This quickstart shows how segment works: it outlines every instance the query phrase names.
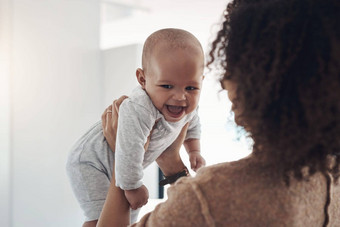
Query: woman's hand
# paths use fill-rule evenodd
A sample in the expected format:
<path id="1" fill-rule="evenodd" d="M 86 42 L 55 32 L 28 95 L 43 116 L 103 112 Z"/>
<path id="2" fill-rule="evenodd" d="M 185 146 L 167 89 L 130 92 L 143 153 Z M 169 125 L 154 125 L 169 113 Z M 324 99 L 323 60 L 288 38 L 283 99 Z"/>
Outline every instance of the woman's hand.
<path id="1" fill-rule="evenodd" d="M 187 123 L 182 129 L 182 130 L 178 137 L 156 160 L 157 163 L 165 176 L 170 176 L 175 174 L 181 171 L 185 168 L 185 166 L 180 156 L 180 149 L 183 144 L 184 141 L 186 136 L 187 130 L 189 123 Z"/>
<path id="2" fill-rule="evenodd" d="M 129 98 L 126 96 L 121 96 L 118 100 L 114 100 L 113 104 L 108 107 L 104 112 L 101 117 L 102 121 L 102 125 L 104 137 L 105 137 L 112 151 L 115 151 L 116 138 L 118 123 L 118 116 L 119 108 L 122 102 L 127 98 Z"/>
<path id="3" fill-rule="evenodd" d="M 120 98 L 113 101 L 113 104 L 106 108 L 104 112 L 101 117 L 102 121 L 103 134 L 109 145 L 112 151 L 115 151 L 116 139 L 118 123 L 118 116 L 119 108 L 121 104 L 128 96 L 123 95 Z M 145 152 L 147 149 L 150 141 L 150 137 L 156 125 L 156 123 L 151 131 L 146 143 L 144 146 Z"/>
<path id="4" fill-rule="evenodd" d="M 181 159 L 179 152 L 182 145 L 185 139 L 188 126 L 188 122 L 183 128 L 177 139 L 162 153 L 160 157 L 158 157 L 156 161 L 163 173 L 167 176 L 175 174 L 183 170 L 185 166 Z M 118 100 L 114 100 L 113 104 L 106 109 L 102 115 L 102 121 L 103 133 L 112 151 L 115 151 L 116 139 L 117 130 L 118 124 L 118 116 L 119 108 L 122 102 L 129 97 L 125 96 L 121 96 Z M 144 147 L 146 151 L 148 146 L 150 139 L 153 129 L 150 133 L 150 134 Z"/>

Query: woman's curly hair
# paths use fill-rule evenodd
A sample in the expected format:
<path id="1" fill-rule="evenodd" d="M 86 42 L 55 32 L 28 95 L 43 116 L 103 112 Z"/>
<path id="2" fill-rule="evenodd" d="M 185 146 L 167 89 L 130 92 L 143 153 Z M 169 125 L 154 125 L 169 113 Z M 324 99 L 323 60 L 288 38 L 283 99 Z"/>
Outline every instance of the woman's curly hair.
<path id="1" fill-rule="evenodd" d="M 240 125 L 246 128 L 254 142 L 253 149 L 253 155 L 264 155 L 285 178 L 291 172 L 298 180 L 305 179 L 316 172 L 331 173 L 336 180 L 339 176 L 340 152 L 340 28 L 340 0 L 235 0 L 228 4 L 224 14 L 224 21 L 222 27 L 213 43 L 209 56 L 208 67 L 216 66 L 222 72 L 221 81 L 230 80 L 236 83 L 237 89 L 236 99 L 232 101 L 237 107 L 242 105 L 241 121 Z M 302 174 L 304 167 L 308 167 L 307 175 Z M 335 157 L 331 165 L 328 157 Z"/>

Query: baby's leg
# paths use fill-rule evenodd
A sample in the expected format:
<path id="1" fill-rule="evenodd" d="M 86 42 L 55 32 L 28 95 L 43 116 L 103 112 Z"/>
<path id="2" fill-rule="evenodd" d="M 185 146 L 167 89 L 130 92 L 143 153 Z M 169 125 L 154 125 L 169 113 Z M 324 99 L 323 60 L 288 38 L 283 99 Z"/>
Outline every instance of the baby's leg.
<path id="1" fill-rule="evenodd" d="M 124 194 L 124 191 L 116 187 L 114 183 L 115 182 L 114 173 L 114 167 L 112 174 L 112 184 L 108 177 L 105 173 L 106 172 L 101 170 L 88 163 L 81 163 L 78 165 L 68 165 L 67 169 L 73 190 L 86 217 L 83 227 L 96 227 L 99 218 L 102 214 L 101 213 L 104 206 L 110 206 L 109 210 L 113 213 L 109 214 L 116 217 L 116 223 L 125 223 L 114 225 L 115 226 L 126 226 L 130 223 L 136 222 L 140 209 L 136 210 L 131 210 Z M 107 204 L 105 202 L 108 195 L 112 196 L 107 190 L 113 191 L 113 198 L 108 201 L 112 201 L 115 203 Z"/>
<path id="2" fill-rule="evenodd" d="M 84 213 L 86 224 L 92 223 L 94 224 L 99 217 L 106 198 L 106 195 L 109 189 L 111 180 L 114 160 L 114 154 L 110 149 L 103 135 L 101 122 L 98 122 L 85 133 L 74 145 L 69 155 L 67 165 L 67 173 L 74 193 Z"/>
<path id="3" fill-rule="evenodd" d="M 85 221 L 84 226 L 96 226 L 96 222 L 99 217 L 106 198 L 106 195 L 110 185 L 110 181 L 105 173 L 101 170 L 97 168 L 89 163 L 80 163 L 75 163 L 67 165 L 67 170 L 72 188 L 74 193 L 85 216 Z"/>
<path id="4" fill-rule="evenodd" d="M 140 209 L 134 210 L 130 209 L 130 206 L 126 198 L 123 190 L 115 186 L 115 176 L 113 172 L 111 183 L 109 190 L 107 194 L 106 201 L 103 208 L 103 212 L 101 214 L 99 221 L 97 225 L 98 227 L 107 226 L 108 222 L 112 226 L 127 226 L 131 223 L 133 223 L 137 221 L 138 216 Z"/>
<path id="5" fill-rule="evenodd" d="M 126 199 L 123 191 L 119 188 L 115 187 L 114 160 L 114 153 L 110 150 L 106 150 L 104 146 L 99 146 L 101 151 L 97 153 L 94 148 L 98 148 L 98 143 L 97 146 L 86 146 L 85 150 L 83 146 L 79 146 L 71 152 L 67 165 L 67 171 L 73 191 L 83 211 L 86 218 L 83 227 L 95 227 L 100 216 L 107 197 L 111 193 L 106 193 L 109 191 L 114 192 L 114 198 L 111 202 L 110 206 L 118 209 L 110 209 L 112 213 L 109 215 L 117 217 L 115 221 L 122 223 L 132 223 L 136 221 L 138 216 L 139 210 L 131 211 L 131 218 L 130 213 L 129 205 Z"/>

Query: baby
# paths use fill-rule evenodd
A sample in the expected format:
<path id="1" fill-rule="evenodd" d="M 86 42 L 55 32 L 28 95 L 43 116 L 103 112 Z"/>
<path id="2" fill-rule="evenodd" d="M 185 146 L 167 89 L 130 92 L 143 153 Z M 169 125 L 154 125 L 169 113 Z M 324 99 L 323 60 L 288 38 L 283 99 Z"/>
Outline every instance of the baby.
<path id="1" fill-rule="evenodd" d="M 142 181 L 143 169 L 156 160 L 168 146 L 172 144 L 186 124 L 189 123 L 186 139 L 184 145 L 189 155 L 191 167 L 194 171 L 206 164 L 200 153 L 200 125 L 197 110 L 203 78 L 204 56 L 202 48 L 198 40 L 189 32 L 178 29 L 162 29 L 151 34 L 144 43 L 142 58 L 142 68 L 137 69 L 136 74 L 140 86 L 134 89 L 131 95 L 120 105 L 115 152 L 111 151 L 103 135 L 100 121 L 91 128 L 74 146 L 69 157 L 67 168 L 74 192 L 86 216 L 86 221 L 97 220 L 103 206 L 112 175 L 113 161 L 115 162 L 115 169 L 116 185 L 124 190 L 125 195 L 132 208 L 140 207 L 148 200 L 148 192 Z M 131 223 L 135 222 L 138 214 L 138 210 L 131 212 Z M 146 152 L 144 147 L 150 135 L 150 140 Z"/>

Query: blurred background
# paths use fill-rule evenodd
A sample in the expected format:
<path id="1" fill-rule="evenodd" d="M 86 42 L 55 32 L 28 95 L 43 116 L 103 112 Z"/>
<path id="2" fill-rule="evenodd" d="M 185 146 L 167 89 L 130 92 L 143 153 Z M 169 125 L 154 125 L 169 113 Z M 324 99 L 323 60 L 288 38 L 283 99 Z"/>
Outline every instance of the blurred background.
<path id="1" fill-rule="evenodd" d="M 68 227 L 81 226 L 83 219 L 82 213 L 73 194 L 66 175 L 65 165 L 70 146 L 93 124 L 99 120 L 105 108 L 116 98 L 124 94 L 128 95 L 137 84 L 135 77 L 135 69 L 141 65 L 141 52 L 143 43 L 147 36 L 161 28 L 172 27 L 185 29 L 192 33 L 200 40 L 205 51 L 209 51 L 209 43 L 215 37 L 227 0 L 29 0 L 0 0 L 0 226 L 5 227 L 33 226 L 38 227 Z M 236 160 L 249 154 L 249 143 L 240 134 L 233 124 L 226 92 L 220 92 L 220 88 L 214 76 L 207 74 L 204 81 L 199 110 L 202 127 L 202 153 L 209 165 L 221 162 Z M 158 173 L 156 164 L 146 168 L 145 177 L 152 198 L 158 198 Z M 190 166 L 184 150 L 182 156 L 186 164 Z"/>

